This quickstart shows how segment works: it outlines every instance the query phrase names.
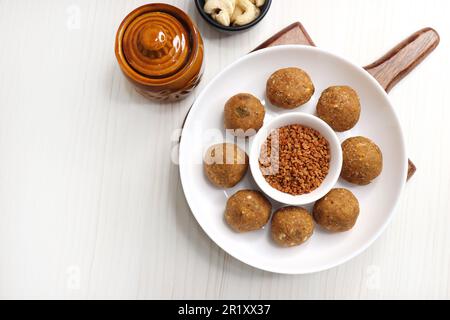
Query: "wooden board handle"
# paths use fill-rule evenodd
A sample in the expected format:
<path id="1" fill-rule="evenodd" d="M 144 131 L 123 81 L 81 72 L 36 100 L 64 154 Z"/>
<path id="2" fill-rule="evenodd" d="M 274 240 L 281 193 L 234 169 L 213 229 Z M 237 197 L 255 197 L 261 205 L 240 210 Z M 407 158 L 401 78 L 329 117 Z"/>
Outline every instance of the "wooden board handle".
<path id="1" fill-rule="evenodd" d="M 388 92 L 401 80 L 407 75 L 434 50 L 438 45 L 440 41 L 439 35 L 433 28 L 425 28 L 415 33 L 406 39 L 378 60 L 375 62 L 365 67 L 365 68 L 381 85 L 384 89 Z"/>

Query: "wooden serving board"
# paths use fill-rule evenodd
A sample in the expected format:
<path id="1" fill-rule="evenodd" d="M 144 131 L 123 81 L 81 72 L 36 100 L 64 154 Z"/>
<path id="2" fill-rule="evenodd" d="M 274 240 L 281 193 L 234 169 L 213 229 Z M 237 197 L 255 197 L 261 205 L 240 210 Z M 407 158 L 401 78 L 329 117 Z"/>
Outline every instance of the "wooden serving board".
<path id="1" fill-rule="evenodd" d="M 384 89 L 388 92 L 401 80 L 407 75 L 437 47 L 440 41 L 439 34 L 431 28 L 426 28 L 418 31 L 406 39 L 378 60 L 364 68 L 381 84 Z M 313 41 L 303 26 L 300 22 L 296 22 L 277 33 L 255 49 L 254 51 L 269 47 L 280 45 L 294 44 L 315 46 Z M 416 168 L 412 161 L 409 159 L 408 180 L 415 174 Z"/>

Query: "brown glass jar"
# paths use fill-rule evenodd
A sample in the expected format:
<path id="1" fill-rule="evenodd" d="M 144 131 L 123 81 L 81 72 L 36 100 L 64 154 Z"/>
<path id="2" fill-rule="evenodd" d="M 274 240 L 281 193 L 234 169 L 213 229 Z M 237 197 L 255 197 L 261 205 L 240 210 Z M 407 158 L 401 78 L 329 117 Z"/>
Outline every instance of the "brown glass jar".
<path id="1" fill-rule="evenodd" d="M 124 74 L 135 86 L 138 92 L 149 98 L 161 101 L 176 101 L 185 98 L 199 83 L 201 78 L 204 54 L 203 42 L 199 31 L 187 14 L 181 10 L 171 5 L 158 3 L 145 5 L 136 9 L 125 18 L 119 28 L 116 38 L 115 51 L 118 62 Z"/>

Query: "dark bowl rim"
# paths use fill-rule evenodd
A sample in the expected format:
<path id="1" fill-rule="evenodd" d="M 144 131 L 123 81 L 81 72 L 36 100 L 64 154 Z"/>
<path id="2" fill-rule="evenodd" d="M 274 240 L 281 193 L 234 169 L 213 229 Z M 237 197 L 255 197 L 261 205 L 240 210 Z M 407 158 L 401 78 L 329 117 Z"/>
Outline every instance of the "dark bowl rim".
<path id="1" fill-rule="evenodd" d="M 261 14 L 255 20 L 250 23 L 243 26 L 234 27 L 232 26 L 224 26 L 217 22 L 209 15 L 205 12 L 203 6 L 201 2 L 205 2 L 207 0 L 195 0 L 196 7 L 203 18 L 211 25 L 221 30 L 225 31 L 234 32 L 246 30 L 254 26 L 264 19 L 270 8 L 273 0 L 267 0 L 261 10 Z"/>

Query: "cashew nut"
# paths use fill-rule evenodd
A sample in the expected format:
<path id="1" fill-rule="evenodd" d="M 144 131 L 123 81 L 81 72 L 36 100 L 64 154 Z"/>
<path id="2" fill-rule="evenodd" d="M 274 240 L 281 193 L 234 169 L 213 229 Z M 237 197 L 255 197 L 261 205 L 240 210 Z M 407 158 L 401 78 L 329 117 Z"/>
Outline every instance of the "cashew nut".
<path id="1" fill-rule="evenodd" d="M 234 20 L 233 23 L 240 26 L 248 24 L 255 20 L 258 16 L 259 16 L 260 12 L 259 8 L 254 5 L 251 0 L 237 0 L 237 1 L 236 5 L 242 10 L 242 14 L 238 15 L 236 15 Z"/>
<path id="2" fill-rule="evenodd" d="M 242 10 L 240 6 L 236 5 L 235 9 L 232 16 L 231 17 L 231 22 L 234 23 L 236 21 L 237 17 L 242 15 L 244 11 Z"/>
<path id="3" fill-rule="evenodd" d="M 227 26 L 231 25 L 231 16 L 232 16 L 236 6 L 236 0 L 207 0 L 204 8 L 205 12 L 209 14 L 215 20 L 221 24 Z"/>
<path id="4" fill-rule="evenodd" d="M 260 9 L 258 8 L 265 4 L 266 0 L 206 0 L 204 9 L 207 14 L 211 15 L 211 17 L 219 23 L 225 26 L 229 26 L 232 24 L 240 26 L 248 24 L 255 20 L 260 14 Z"/>
<path id="5" fill-rule="evenodd" d="M 258 7 L 262 7 L 265 3 L 266 0 L 250 0 L 252 3 Z"/>

